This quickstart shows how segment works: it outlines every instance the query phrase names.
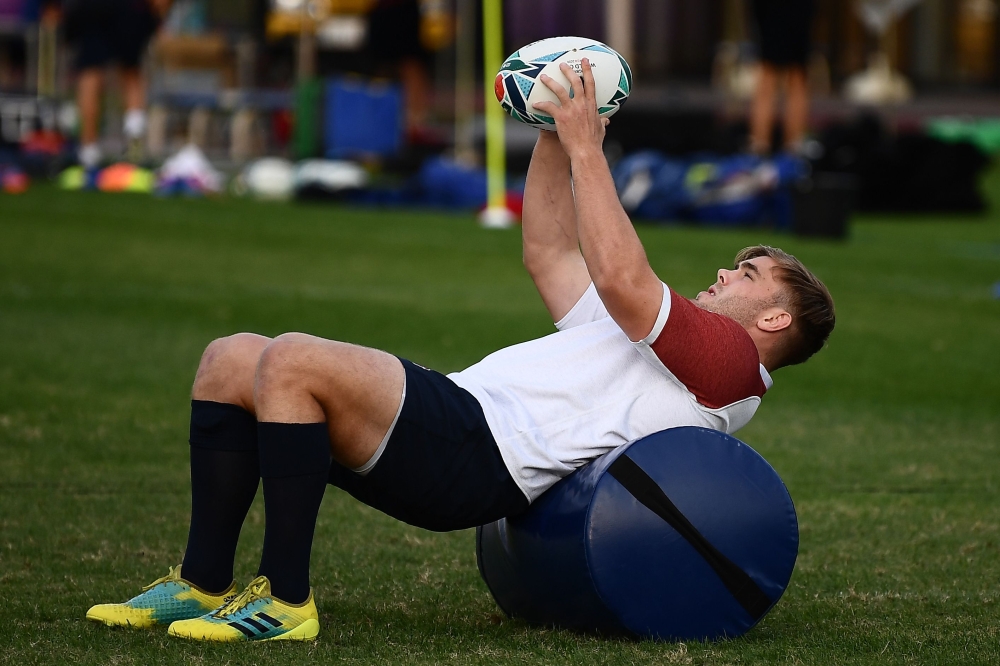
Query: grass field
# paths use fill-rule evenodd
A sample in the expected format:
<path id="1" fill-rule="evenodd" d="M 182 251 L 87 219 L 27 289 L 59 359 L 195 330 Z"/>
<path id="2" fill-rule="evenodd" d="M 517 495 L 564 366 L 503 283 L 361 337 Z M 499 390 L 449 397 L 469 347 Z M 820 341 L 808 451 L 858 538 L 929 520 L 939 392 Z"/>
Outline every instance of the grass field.
<path id="1" fill-rule="evenodd" d="M 767 241 L 797 253 L 827 281 L 838 303 L 838 326 L 827 349 L 805 366 L 781 370 L 757 417 L 739 436 L 763 454 L 785 479 L 800 515 L 801 550 L 789 589 L 771 614 L 744 638 L 715 644 L 628 642 L 535 628 L 502 617 L 476 571 L 473 531 L 437 535 L 396 523 L 331 488 L 319 518 L 312 570 L 324 630 L 315 644 L 218 646 L 169 640 L 164 632 L 115 631 L 82 618 L 92 603 L 124 600 L 182 559 L 189 509 L 187 450 L 188 390 L 201 350 L 215 337 L 246 329 L 272 335 L 292 329 L 383 348 L 443 371 L 458 369 L 505 345 L 549 333 L 552 325 L 520 264 L 519 233 L 480 231 L 468 216 L 221 201 L 156 200 L 140 196 L 67 193 L 40 187 L 23 196 L 0 199 L 0 663 L 146 664 L 457 663 L 701 664 L 998 664 L 1000 659 L 1000 305 L 990 291 L 1000 279 L 1000 213 L 985 218 L 859 219 L 848 243 L 808 241 L 761 232 L 642 227 L 652 266 L 680 292 L 693 296 L 742 246 Z M 236 569 L 244 584 L 255 572 L 264 524 L 259 495 L 244 531 Z"/>

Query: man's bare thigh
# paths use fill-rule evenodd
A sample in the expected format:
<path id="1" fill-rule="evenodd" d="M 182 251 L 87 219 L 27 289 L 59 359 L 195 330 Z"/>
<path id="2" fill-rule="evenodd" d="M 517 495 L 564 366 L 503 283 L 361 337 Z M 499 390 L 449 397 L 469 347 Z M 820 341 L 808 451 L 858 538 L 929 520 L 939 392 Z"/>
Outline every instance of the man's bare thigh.
<path id="1" fill-rule="evenodd" d="M 374 455 L 398 412 L 405 382 L 405 374 L 401 363 L 395 356 L 379 350 L 298 333 L 279 335 L 263 351 L 257 369 L 254 390 L 254 399 L 258 420 L 289 423 L 327 422 L 330 430 L 332 451 L 335 459 L 343 465 L 353 468 L 362 466 Z"/>

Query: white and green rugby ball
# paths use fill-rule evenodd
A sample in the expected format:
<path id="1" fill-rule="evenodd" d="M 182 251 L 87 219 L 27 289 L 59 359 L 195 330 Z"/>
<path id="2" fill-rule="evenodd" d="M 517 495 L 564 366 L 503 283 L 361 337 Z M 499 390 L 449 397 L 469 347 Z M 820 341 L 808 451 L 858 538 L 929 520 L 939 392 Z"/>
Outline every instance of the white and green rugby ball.
<path id="1" fill-rule="evenodd" d="M 555 130 L 554 119 L 549 115 L 534 108 L 533 103 L 549 101 L 559 104 L 557 97 L 539 78 L 544 73 L 571 91 L 570 83 L 558 66 L 565 62 L 578 73 L 582 72 L 581 60 L 586 57 L 590 61 L 595 81 L 596 98 L 599 115 L 604 118 L 614 115 L 629 96 L 632 85 L 632 73 L 625 59 L 607 45 L 592 39 L 566 36 L 541 40 L 521 48 L 506 59 L 495 79 L 495 94 L 502 107 L 515 119 L 539 129 Z"/>

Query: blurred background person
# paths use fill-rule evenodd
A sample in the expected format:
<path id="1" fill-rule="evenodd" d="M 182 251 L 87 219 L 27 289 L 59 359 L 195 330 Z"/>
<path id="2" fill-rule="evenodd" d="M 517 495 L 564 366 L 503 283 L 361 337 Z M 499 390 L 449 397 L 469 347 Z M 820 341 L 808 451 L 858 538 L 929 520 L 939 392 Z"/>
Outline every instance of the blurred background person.
<path id="1" fill-rule="evenodd" d="M 419 0 L 377 0 L 369 15 L 369 43 L 371 52 L 376 56 L 378 72 L 392 78 L 398 77 L 404 93 L 406 134 L 408 139 L 420 141 L 426 131 L 428 112 L 430 104 L 429 95 L 432 85 L 429 69 L 431 54 L 421 39 L 421 6 Z"/>
<path id="2" fill-rule="evenodd" d="M 48 21 L 58 20 L 60 13 L 66 40 L 75 49 L 76 89 L 80 119 L 78 160 L 87 170 L 97 167 L 103 158 L 99 143 L 100 112 L 106 67 L 110 64 L 118 65 L 125 111 L 123 131 L 128 147 L 128 158 L 135 160 L 141 155 L 141 141 L 146 129 L 146 87 L 140 67 L 142 58 L 151 39 L 158 29 L 170 5 L 171 0 L 64 0 L 51 3 L 44 15 Z"/>
<path id="3" fill-rule="evenodd" d="M 759 40 L 760 66 L 751 106 L 750 129 L 750 150 L 758 154 L 768 154 L 771 149 L 775 105 L 779 84 L 783 84 L 785 99 L 783 119 L 783 133 L 784 149 L 792 152 L 797 151 L 804 138 L 808 121 L 809 106 L 806 67 L 810 53 L 812 24 L 816 6 L 815 0 L 751 0 L 751 8 Z"/>

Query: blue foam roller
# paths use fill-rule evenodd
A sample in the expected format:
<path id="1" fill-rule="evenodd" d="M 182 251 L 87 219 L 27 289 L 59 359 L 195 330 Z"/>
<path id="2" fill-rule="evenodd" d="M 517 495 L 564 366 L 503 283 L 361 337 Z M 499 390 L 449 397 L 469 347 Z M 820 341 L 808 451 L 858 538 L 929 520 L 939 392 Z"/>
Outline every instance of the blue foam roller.
<path id="1" fill-rule="evenodd" d="M 656 433 L 601 456 L 564 479 L 538 498 L 525 513 L 477 529 L 477 556 L 480 573 L 504 613 L 538 624 L 609 634 L 668 640 L 711 640 L 745 634 L 772 608 L 787 587 L 798 552 L 798 525 L 793 503 L 779 475 L 757 452 L 733 437 L 705 428 L 683 427 Z"/>

